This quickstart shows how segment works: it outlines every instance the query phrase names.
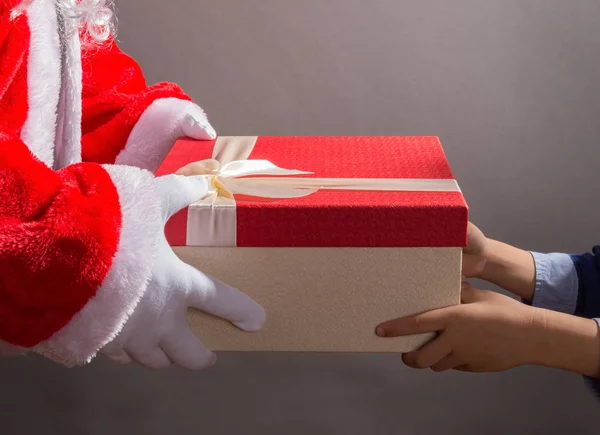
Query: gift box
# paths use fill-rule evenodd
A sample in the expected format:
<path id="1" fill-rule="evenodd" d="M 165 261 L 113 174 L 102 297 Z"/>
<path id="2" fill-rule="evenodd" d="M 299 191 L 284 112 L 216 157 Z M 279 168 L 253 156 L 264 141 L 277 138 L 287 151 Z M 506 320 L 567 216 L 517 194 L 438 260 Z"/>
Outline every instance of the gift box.
<path id="1" fill-rule="evenodd" d="M 382 321 L 460 303 L 461 271 L 461 253 L 467 239 L 468 208 L 437 137 L 262 137 L 221 137 L 214 141 L 179 140 L 158 169 L 157 176 L 173 173 L 186 165 L 209 180 L 211 188 L 209 195 L 171 218 L 165 229 L 168 241 L 182 260 L 246 293 L 262 305 L 267 313 L 267 323 L 259 333 L 246 333 L 222 320 L 194 310 L 189 313 L 190 326 L 206 345 L 218 351 L 406 352 L 418 348 L 430 338 L 429 334 L 397 338 L 380 338 L 374 335 L 374 327 Z"/>

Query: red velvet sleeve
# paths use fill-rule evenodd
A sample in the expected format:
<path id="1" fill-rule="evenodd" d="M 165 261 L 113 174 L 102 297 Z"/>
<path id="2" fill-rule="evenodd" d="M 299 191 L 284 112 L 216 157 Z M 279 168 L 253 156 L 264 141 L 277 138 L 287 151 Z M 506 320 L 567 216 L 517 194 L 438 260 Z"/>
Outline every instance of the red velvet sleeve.
<path id="1" fill-rule="evenodd" d="M 116 157 L 125 146 L 128 138 L 135 125 L 143 113 L 154 101 L 164 98 L 176 98 L 189 101 L 190 99 L 178 85 L 164 82 L 151 86 L 147 86 L 144 76 L 138 64 L 130 57 L 121 51 L 112 39 L 100 48 L 94 47 L 82 53 L 83 84 L 82 155 L 84 161 L 103 163 L 114 163 Z"/>
<path id="2" fill-rule="evenodd" d="M 53 171 L 34 157 L 20 139 L 0 132 L 0 190 L 2 197 L 0 204 L 0 339 L 16 346 L 30 347 L 46 339 L 66 325 L 75 314 L 81 310 L 94 295 L 108 273 L 118 246 L 121 218 L 118 192 L 108 173 L 100 165 L 89 163 L 76 164 L 59 171 Z"/>

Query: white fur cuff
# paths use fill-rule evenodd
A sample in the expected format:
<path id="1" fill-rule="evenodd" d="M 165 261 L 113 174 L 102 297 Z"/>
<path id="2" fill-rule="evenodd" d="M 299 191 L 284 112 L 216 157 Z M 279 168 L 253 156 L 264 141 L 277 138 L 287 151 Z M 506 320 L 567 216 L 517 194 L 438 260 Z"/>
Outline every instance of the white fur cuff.
<path id="1" fill-rule="evenodd" d="M 134 167 L 116 166 L 103 166 L 111 177 L 118 191 L 122 216 L 122 226 L 118 248 L 111 269 L 96 294 L 87 304 L 67 325 L 48 340 L 37 345 L 33 350 L 63 365 L 72 366 L 88 362 L 109 342 L 119 333 L 146 290 L 149 279 L 159 236 L 163 230 L 160 212 L 160 203 L 153 175 Z"/>

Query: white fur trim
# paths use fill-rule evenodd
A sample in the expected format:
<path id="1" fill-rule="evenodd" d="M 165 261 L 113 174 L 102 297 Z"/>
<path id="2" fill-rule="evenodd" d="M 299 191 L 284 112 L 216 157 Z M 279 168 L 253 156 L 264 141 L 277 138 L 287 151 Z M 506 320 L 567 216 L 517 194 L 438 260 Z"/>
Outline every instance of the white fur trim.
<path id="1" fill-rule="evenodd" d="M 201 108 L 192 102 L 174 98 L 156 99 L 144 112 L 134 127 L 128 139 L 125 147 L 116 158 L 116 163 L 134 166 L 155 172 L 177 139 L 183 136 L 188 136 L 198 139 L 213 139 L 216 135 L 208 122 L 204 113 Z"/>
<path id="2" fill-rule="evenodd" d="M 96 353 L 117 335 L 137 305 L 147 288 L 158 240 L 163 228 L 158 193 L 152 174 L 134 167 L 116 166 L 104 166 L 118 190 L 122 215 L 122 227 L 119 245 L 112 267 L 96 295 L 88 303 L 67 325 L 48 340 L 36 346 L 33 350 L 55 361 L 67 366 L 72 366 L 90 361 Z"/>
<path id="3" fill-rule="evenodd" d="M 57 138 L 54 167 L 59 169 L 75 163 L 81 162 L 81 138 L 82 104 L 81 100 L 82 92 L 82 80 L 81 47 L 78 22 L 76 18 L 64 15 L 65 61 L 62 80 L 63 106 L 58 116 L 59 123 L 61 123 L 60 134 Z"/>
<path id="4" fill-rule="evenodd" d="M 26 8 L 26 12 L 31 33 L 28 63 L 28 116 L 21 133 L 21 138 L 34 155 L 49 166 L 53 167 L 56 120 L 56 111 L 59 97 L 61 68 L 60 61 L 60 45 L 57 18 L 54 0 L 37 0 L 29 3 Z"/>

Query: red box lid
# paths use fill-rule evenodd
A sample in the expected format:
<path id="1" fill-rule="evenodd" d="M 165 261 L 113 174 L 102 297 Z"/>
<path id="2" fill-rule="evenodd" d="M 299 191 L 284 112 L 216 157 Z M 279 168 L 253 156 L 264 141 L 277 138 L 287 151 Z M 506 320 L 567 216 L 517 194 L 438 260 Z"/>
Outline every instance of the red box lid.
<path id="1" fill-rule="evenodd" d="M 237 246 L 243 247 L 465 247 L 467 236 L 468 208 L 461 192 L 369 191 L 340 191 L 322 190 L 306 197 L 263 202 L 236 200 Z M 329 178 L 405 178 L 450 179 L 454 178 L 438 137 L 273 137 L 259 136 L 249 159 L 267 159 L 279 167 L 313 172 L 312 177 Z M 177 142 L 157 171 L 157 175 L 170 174 L 189 163 L 211 158 L 215 141 L 199 141 L 184 139 Z M 172 217 L 165 229 L 168 241 L 173 246 L 186 246 L 187 208 Z"/>

